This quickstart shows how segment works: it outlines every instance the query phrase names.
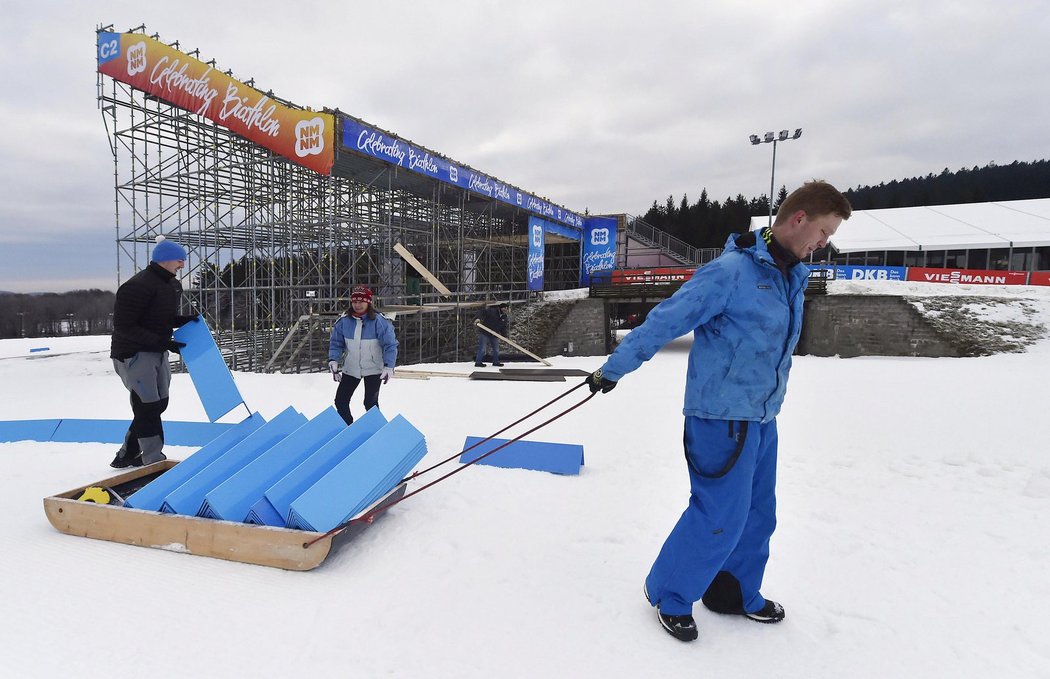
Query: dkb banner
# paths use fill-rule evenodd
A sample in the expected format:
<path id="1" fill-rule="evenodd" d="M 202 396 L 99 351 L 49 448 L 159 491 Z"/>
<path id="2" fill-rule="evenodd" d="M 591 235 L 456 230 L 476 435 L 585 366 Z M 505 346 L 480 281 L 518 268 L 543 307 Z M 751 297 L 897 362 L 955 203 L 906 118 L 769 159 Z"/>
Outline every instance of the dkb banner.
<path id="1" fill-rule="evenodd" d="M 271 100 L 268 96 L 214 68 L 146 35 L 135 33 L 98 32 L 98 71 L 174 105 L 207 118 L 258 144 L 279 154 L 292 161 L 326 175 L 330 174 L 334 159 L 334 119 L 333 115 L 292 108 Z"/>
<path id="2" fill-rule="evenodd" d="M 527 290 L 542 291 L 544 282 L 544 247 L 545 243 L 544 228 L 544 221 L 536 217 L 530 217 L 528 221 L 529 239 L 527 278 Z"/>
<path id="3" fill-rule="evenodd" d="M 615 218 L 607 217 L 590 217 L 585 220 L 583 239 L 581 250 L 580 286 L 589 286 L 592 274 L 615 269 L 616 259 L 617 233 L 617 223 Z"/>
<path id="4" fill-rule="evenodd" d="M 861 280 L 865 281 L 876 280 L 883 280 L 904 281 L 907 277 L 905 267 L 881 266 L 839 265 L 835 265 L 831 267 L 835 272 L 835 279 L 840 280 Z M 810 268 L 824 268 L 819 266 Z"/>

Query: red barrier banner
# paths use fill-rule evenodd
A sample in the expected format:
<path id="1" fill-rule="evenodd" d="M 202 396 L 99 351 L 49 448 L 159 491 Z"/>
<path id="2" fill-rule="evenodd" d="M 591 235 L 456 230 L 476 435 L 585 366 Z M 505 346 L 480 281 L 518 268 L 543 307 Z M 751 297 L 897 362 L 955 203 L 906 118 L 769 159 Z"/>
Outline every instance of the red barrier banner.
<path id="1" fill-rule="evenodd" d="M 294 162 L 326 175 L 330 174 L 334 159 L 334 115 L 291 108 L 273 100 L 257 90 L 167 45 L 142 34 L 99 32 L 98 37 L 98 71 L 186 110 L 201 115 Z"/>
<path id="2" fill-rule="evenodd" d="M 1028 273 L 1023 271 L 969 270 L 934 268 L 922 268 L 908 267 L 907 272 L 907 280 L 912 281 L 957 284 L 1015 285 L 1023 285 L 1027 283 Z"/>
<path id="3" fill-rule="evenodd" d="M 611 283 L 618 284 L 651 283 L 683 282 L 688 281 L 696 270 L 696 267 L 655 267 L 653 268 L 616 269 L 611 272 Z"/>
<path id="4" fill-rule="evenodd" d="M 1050 286 L 1050 272 L 1043 271 L 1041 272 L 1032 272 L 1030 275 L 1029 285 Z"/>

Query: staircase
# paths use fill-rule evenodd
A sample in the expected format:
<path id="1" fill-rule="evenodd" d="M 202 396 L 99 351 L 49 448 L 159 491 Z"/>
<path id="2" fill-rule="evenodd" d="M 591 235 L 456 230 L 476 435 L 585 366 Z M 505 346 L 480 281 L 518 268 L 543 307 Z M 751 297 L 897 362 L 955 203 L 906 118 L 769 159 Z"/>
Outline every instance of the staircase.
<path id="1" fill-rule="evenodd" d="M 697 248 L 673 236 L 652 226 L 635 216 L 626 214 L 620 215 L 622 232 L 626 235 L 682 265 L 689 266 L 699 266 L 712 260 L 720 254 L 721 249 L 703 249 Z M 627 260 L 629 253 L 626 240 L 623 245 L 622 252 L 618 252 L 618 265 L 628 267 L 632 266 Z"/>

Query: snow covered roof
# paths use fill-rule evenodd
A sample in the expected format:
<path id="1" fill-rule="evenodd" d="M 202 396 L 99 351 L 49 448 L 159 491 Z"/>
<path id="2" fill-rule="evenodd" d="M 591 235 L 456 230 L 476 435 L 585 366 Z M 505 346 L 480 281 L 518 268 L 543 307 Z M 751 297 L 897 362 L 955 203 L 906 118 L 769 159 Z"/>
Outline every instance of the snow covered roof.
<path id="1" fill-rule="evenodd" d="M 1027 200 L 866 210 L 857 210 L 830 240 L 838 252 L 880 251 L 906 251 L 1050 246 L 1050 199 Z M 752 229 L 767 225 L 768 216 L 752 217 Z"/>

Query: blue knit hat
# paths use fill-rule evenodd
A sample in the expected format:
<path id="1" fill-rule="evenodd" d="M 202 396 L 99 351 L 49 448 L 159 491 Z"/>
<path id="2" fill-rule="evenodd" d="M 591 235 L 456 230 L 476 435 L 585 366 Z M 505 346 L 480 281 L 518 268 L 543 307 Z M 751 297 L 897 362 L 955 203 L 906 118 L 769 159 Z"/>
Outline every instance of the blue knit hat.
<path id="1" fill-rule="evenodd" d="M 164 236 L 157 236 L 157 243 L 153 249 L 151 260 L 153 262 L 162 262 L 187 259 L 187 251 L 180 245 L 172 241 L 164 239 Z"/>

